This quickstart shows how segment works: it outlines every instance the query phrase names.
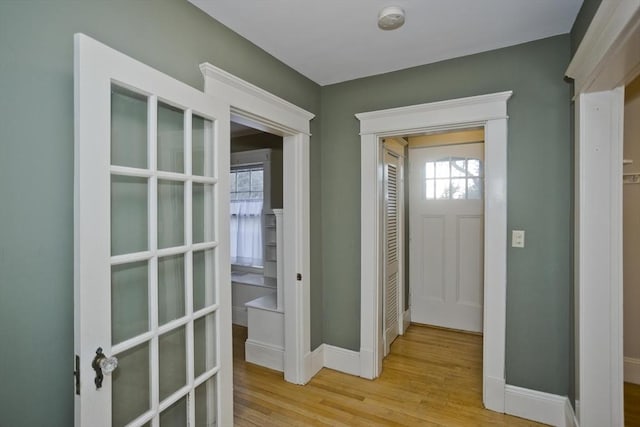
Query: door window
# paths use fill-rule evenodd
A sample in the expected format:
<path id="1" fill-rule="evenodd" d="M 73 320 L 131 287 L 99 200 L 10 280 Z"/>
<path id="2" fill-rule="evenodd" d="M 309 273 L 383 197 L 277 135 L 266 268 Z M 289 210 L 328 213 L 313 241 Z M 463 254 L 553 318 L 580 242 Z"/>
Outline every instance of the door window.
<path id="1" fill-rule="evenodd" d="M 434 161 L 427 161 L 425 164 L 425 196 L 427 200 L 441 200 L 462 199 L 473 200 L 482 199 L 483 191 L 482 161 L 476 158 L 458 157 L 445 157 Z"/>

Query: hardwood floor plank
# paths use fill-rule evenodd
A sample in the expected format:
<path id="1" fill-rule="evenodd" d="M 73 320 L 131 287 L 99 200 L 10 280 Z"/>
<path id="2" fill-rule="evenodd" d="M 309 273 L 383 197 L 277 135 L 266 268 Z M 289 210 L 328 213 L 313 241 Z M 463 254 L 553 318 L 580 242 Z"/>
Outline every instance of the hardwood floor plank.
<path id="1" fill-rule="evenodd" d="M 625 424 L 626 427 L 640 427 L 640 385 L 629 383 L 624 383 L 624 402 Z"/>
<path id="2" fill-rule="evenodd" d="M 246 328 L 234 325 L 234 406 L 235 426 L 418 426 L 441 427 L 474 426 L 541 426 L 536 423 L 486 410 L 482 406 L 482 336 L 422 326 L 412 325 L 404 336 L 399 337 L 392 345 L 390 355 L 384 360 L 382 377 L 374 380 L 368 380 L 324 368 L 305 387 L 284 382 L 282 373 L 244 362 L 244 343 L 247 335 Z"/>

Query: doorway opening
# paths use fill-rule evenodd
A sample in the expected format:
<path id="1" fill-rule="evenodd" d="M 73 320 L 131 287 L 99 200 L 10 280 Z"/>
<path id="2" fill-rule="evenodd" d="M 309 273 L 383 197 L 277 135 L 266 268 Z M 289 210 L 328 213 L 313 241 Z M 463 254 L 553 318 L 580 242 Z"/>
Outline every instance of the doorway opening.
<path id="1" fill-rule="evenodd" d="M 361 124 L 361 332 L 360 367 L 361 377 L 376 378 L 381 373 L 384 350 L 382 307 L 383 296 L 384 260 L 383 242 L 380 224 L 383 219 L 383 181 L 381 164 L 383 153 L 381 140 L 387 136 L 421 134 L 473 128 L 484 128 L 484 158 L 489 167 L 484 171 L 485 193 L 483 283 L 490 285 L 484 287 L 483 307 L 483 403 L 487 409 L 504 413 L 505 405 L 506 252 L 507 241 L 506 228 L 507 100 L 513 95 L 511 91 L 493 94 L 357 114 Z"/>
<path id="2" fill-rule="evenodd" d="M 224 100 L 229 107 L 231 121 L 282 137 L 283 153 L 283 164 L 287 165 L 283 170 L 283 209 L 287 212 L 287 218 L 283 220 L 284 257 L 288 262 L 283 266 L 284 308 L 284 377 L 286 381 L 298 384 L 305 384 L 312 376 L 310 325 L 310 256 L 309 161 L 310 123 L 314 115 L 276 96 L 208 63 L 199 65 L 205 80 L 205 93 Z"/>
<path id="3" fill-rule="evenodd" d="M 623 315 L 624 399 L 624 417 L 626 425 L 640 425 L 640 336 L 637 332 L 637 326 L 640 322 L 640 276 L 636 260 L 640 257 L 640 179 L 640 76 L 630 83 L 625 88 L 623 151 L 624 155 L 623 168 Z"/>
<path id="4" fill-rule="evenodd" d="M 233 324 L 247 328 L 243 354 L 246 361 L 280 371 L 284 371 L 284 296 L 282 268 L 285 262 L 283 255 L 283 161 L 283 150 L 282 137 L 231 121 L 230 152 L 230 247 L 232 310 Z"/>
<path id="5" fill-rule="evenodd" d="M 484 237 L 484 128 L 478 128 L 409 136 L 409 152 L 409 249 L 410 317 L 412 322 L 471 332 L 482 333 L 484 281 L 483 277 Z"/>

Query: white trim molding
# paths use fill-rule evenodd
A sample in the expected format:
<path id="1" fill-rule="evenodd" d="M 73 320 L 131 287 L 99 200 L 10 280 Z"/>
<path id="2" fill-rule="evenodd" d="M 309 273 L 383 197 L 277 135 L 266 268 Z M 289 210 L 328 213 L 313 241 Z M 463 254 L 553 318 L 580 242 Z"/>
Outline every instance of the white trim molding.
<path id="1" fill-rule="evenodd" d="M 323 368 L 327 368 L 355 376 L 359 376 L 360 370 L 360 355 L 358 352 L 326 344 L 321 344 L 310 354 L 313 376 Z"/>
<path id="2" fill-rule="evenodd" d="M 315 376 L 324 366 L 324 344 L 322 344 L 311 352 L 309 356 L 311 360 L 311 377 Z"/>
<path id="3" fill-rule="evenodd" d="M 283 354 L 284 352 L 282 347 L 271 344 L 258 341 L 257 340 L 247 339 L 245 343 L 245 360 L 248 362 L 282 372 L 284 368 L 283 363 L 284 358 Z"/>
<path id="4" fill-rule="evenodd" d="M 579 424 L 577 419 L 576 412 L 571 404 L 570 400 L 567 397 L 565 404 L 565 426 L 570 427 L 579 427 Z M 577 406 L 579 402 L 576 402 L 576 406 Z"/>
<path id="5" fill-rule="evenodd" d="M 403 318 L 402 331 L 403 335 L 407 330 L 410 325 L 411 321 L 411 310 L 410 308 L 406 310 L 405 310 L 403 314 Z"/>
<path id="6" fill-rule="evenodd" d="M 358 376 L 360 372 L 360 356 L 358 352 L 326 344 L 324 344 L 324 367 L 352 375 Z"/>
<path id="7" fill-rule="evenodd" d="M 284 360 L 284 376 L 286 381 L 298 384 L 305 384 L 312 377 L 312 368 L 310 346 L 310 253 L 309 162 L 310 122 L 314 115 L 266 91 L 208 63 L 199 65 L 205 80 L 205 92 L 228 103 L 232 120 L 257 129 L 283 136 L 283 163 L 287 165 L 283 172 L 283 208 L 286 213 L 283 218 L 284 240 L 284 331 L 285 337 Z"/>
<path id="8" fill-rule="evenodd" d="M 636 358 L 626 357 L 624 359 L 624 381 L 627 382 L 636 384 L 640 385 L 640 359 Z"/>
<path id="9" fill-rule="evenodd" d="M 609 90 L 618 86 L 628 83 L 640 70 L 640 56 L 638 52 L 640 48 L 640 0 L 621 0 L 617 1 L 603 1 L 593 19 L 565 74 L 574 80 L 575 93 Z"/>
<path id="10" fill-rule="evenodd" d="M 537 391 L 519 387 L 508 385 L 504 388 L 505 398 L 505 413 L 538 422 L 558 427 L 572 427 L 573 420 L 570 425 L 567 415 L 567 404 L 570 409 L 571 406 L 567 397 Z"/>
<path id="11" fill-rule="evenodd" d="M 200 64 L 200 69 L 205 78 L 205 92 L 227 101 L 231 105 L 233 114 L 238 114 L 250 120 L 249 125 L 254 128 L 256 124 L 261 124 L 266 127 L 259 129 L 272 132 L 277 129 L 278 134 L 294 134 L 301 132 L 310 136 L 310 128 L 309 123 L 316 115 L 300 108 L 289 102 L 237 77 L 209 63 Z"/>
<path id="12" fill-rule="evenodd" d="M 581 407 L 578 417 L 583 427 L 612 427 L 622 425 L 623 415 L 622 389 L 623 385 L 622 318 L 622 116 L 624 105 L 623 87 L 610 91 L 579 94 L 576 99 L 576 135 L 578 139 L 576 158 L 576 229 L 576 270 L 578 299 L 575 306 L 578 311 L 577 338 L 576 351 L 579 357 L 579 370 L 577 374 Z"/>
<path id="13" fill-rule="evenodd" d="M 382 295 L 382 249 L 380 228 L 382 219 L 382 152 L 380 139 L 384 137 L 431 131 L 483 126 L 485 131 L 485 162 L 486 166 L 485 187 L 485 222 L 484 311 L 483 400 L 486 408 L 504 413 L 506 296 L 507 204 L 506 186 L 507 170 L 507 103 L 512 91 L 498 93 L 357 114 L 361 131 L 361 323 L 360 376 L 367 378 L 377 378 L 381 372 L 383 355 L 383 337 L 381 313 Z"/>
<path id="14" fill-rule="evenodd" d="M 247 327 L 248 321 L 247 309 L 243 306 L 232 306 L 232 323 L 238 325 L 242 326 Z"/>

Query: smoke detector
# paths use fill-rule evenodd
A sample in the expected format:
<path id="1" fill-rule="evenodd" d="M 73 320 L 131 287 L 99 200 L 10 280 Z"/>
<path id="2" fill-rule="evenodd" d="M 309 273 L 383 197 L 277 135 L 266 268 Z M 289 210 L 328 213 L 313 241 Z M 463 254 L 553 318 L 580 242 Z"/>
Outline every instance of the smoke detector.
<path id="1" fill-rule="evenodd" d="M 403 9 L 399 7 L 395 6 L 390 6 L 382 9 L 379 14 L 378 19 L 378 27 L 383 30 L 392 30 L 396 29 L 400 27 L 404 24 L 405 20 L 405 13 Z"/>

